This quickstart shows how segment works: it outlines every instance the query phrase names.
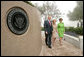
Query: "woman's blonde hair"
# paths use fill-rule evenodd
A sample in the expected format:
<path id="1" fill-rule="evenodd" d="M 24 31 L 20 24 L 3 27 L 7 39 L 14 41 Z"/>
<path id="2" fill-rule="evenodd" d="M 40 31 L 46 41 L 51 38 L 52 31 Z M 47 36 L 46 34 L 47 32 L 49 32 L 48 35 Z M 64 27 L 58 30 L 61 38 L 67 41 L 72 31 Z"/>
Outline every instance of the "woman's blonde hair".
<path id="1" fill-rule="evenodd" d="M 57 20 L 55 19 L 51 21 L 53 22 L 51 23 L 55 24 L 54 20 Z"/>

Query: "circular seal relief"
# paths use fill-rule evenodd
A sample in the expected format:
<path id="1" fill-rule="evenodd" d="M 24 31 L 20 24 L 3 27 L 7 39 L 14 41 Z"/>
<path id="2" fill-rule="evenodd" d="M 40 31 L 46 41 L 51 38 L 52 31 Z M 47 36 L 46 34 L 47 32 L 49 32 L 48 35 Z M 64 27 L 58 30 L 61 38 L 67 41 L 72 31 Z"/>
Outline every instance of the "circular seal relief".
<path id="1" fill-rule="evenodd" d="M 29 24 L 29 20 L 27 15 L 25 11 L 20 8 L 12 8 L 8 14 L 7 17 L 7 22 L 8 28 L 11 29 L 9 30 L 15 34 L 20 35 L 21 35 L 27 31 Z"/>

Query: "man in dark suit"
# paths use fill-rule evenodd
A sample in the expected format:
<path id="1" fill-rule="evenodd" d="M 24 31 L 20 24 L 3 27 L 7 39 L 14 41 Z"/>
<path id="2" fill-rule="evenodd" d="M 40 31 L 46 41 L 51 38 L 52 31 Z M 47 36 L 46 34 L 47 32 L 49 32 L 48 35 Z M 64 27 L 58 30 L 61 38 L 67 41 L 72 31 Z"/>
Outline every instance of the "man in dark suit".
<path id="1" fill-rule="evenodd" d="M 52 24 L 50 20 L 51 20 L 51 16 L 48 16 L 48 20 L 45 20 L 44 23 L 45 37 L 47 38 L 45 38 L 46 46 L 47 44 L 50 49 L 51 47 L 51 43 L 52 31 L 53 29 Z"/>

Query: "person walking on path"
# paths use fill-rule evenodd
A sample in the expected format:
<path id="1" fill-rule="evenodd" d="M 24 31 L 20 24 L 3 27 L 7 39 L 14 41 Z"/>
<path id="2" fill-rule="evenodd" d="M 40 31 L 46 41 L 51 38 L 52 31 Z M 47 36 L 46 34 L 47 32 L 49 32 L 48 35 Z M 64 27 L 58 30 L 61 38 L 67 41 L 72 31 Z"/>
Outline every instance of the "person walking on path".
<path id="1" fill-rule="evenodd" d="M 62 23 L 63 19 L 61 17 L 59 20 L 60 23 L 58 23 L 57 28 L 58 34 L 60 38 L 59 41 L 60 41 L 60 45 L 62 45 L 62 39 L 64 35 L 65 30 L 64 25 L 63 21 Z"/>
<path id="2" fill-rule="evenodd" d="M 57 19 L 53 19 L 52 22 L 53 29 L 52 34 L 52 46 L 54 47 L 55 42 L 56 38 L 57 29 L 56 20 Z"/>
<path id="3" fill-rule="evenodd" d="M 50 20 L 51 20 L 51 16 L 48 16 L 48 20 L 45 20 L 44 23 L 45 37 L 46 46 L 47 45 L 50 49 L 51 47 L 51 43 L 52 31 L 53 29 L 52 24 Z"/>

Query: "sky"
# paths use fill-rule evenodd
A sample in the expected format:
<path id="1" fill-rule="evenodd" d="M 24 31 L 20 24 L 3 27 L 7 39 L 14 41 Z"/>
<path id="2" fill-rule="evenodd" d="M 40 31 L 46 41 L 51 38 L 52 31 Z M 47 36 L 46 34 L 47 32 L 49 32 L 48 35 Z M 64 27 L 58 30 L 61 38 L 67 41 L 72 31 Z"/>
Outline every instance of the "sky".
<path id="1" fill-rule="evenodd" d="M 64 15 L 62 15 L 63 21 L 65 26 L 67 27 L 71 26 L 72 27 L 76 27 L 77 25 L 77 21 L 70 21 L 68 17 L 67 16 L 68 12 L 71 11 L 72 12 L 77 5 L 76 1 L 55 1 L 55 5 L 56 4 L 58 9 L 59 9 L 61 13 L 64 13 Z M 43 6 L 42 5 L 44 1 L 31 1 L 34 5 L 36 2 L 39 6 Z M 41 24 L 41 26 L 43 26 L 44 22 L 43 18 L 41 21 L 42 21 Z M 51 1 L 50 1 L 51 3 L 53 2 Z M 58 21 L 57 22 L 58 24 Z"/>

